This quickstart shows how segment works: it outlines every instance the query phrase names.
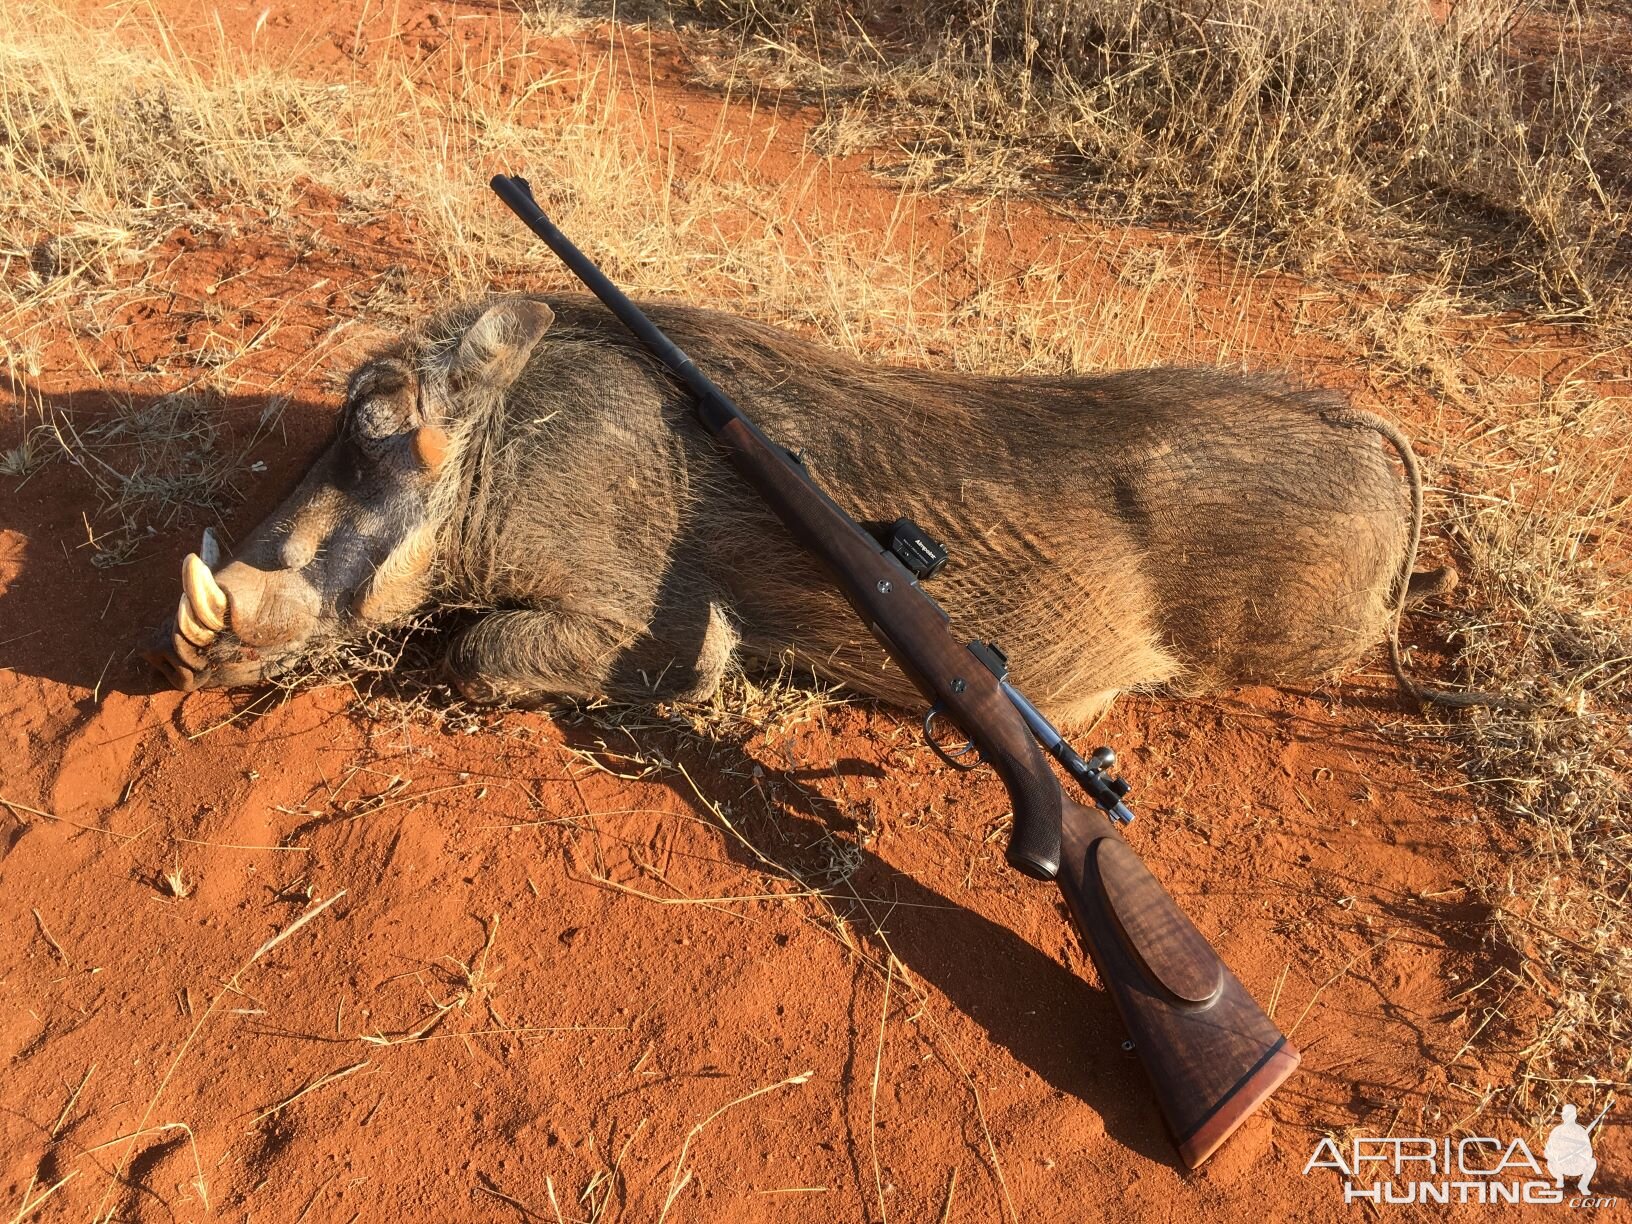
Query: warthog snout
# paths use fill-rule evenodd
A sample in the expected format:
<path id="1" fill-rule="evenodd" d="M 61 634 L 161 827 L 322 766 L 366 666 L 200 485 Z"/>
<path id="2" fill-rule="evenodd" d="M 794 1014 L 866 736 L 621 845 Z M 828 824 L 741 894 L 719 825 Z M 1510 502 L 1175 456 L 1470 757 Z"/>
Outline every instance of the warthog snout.
<path id="1" fill-rule="evenodd" d="M 263 570 L 237 560 L 216 572 L 212 570 L 214 539 L 208 532 L 200 552 L 187 554 L 182 565 L 182 593 L 174 618 L 148 656 L 177 688 L 187 691 L 206 685 L 224 686 L 254 683 L 276 672 L 280 664 L 306 647 L 321 626 L 321 601 L 317 590 L 299 570 Z"/>

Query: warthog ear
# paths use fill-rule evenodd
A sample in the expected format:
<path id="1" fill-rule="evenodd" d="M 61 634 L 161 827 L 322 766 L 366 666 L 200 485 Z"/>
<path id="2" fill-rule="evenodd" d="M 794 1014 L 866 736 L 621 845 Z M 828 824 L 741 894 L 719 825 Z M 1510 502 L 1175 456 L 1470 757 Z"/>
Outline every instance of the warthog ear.
<path id="1" fill-rule="evenodd" d="M 450 378 L 462 388 L 482 387 L 489 390 L 502 391 L 510 386 L 524 369 L 532 351 L 554 319 L 553 311 L 544 303 L 525 298 L 508 298 L 489 306 L 463 335 L 449 370 Z"/>

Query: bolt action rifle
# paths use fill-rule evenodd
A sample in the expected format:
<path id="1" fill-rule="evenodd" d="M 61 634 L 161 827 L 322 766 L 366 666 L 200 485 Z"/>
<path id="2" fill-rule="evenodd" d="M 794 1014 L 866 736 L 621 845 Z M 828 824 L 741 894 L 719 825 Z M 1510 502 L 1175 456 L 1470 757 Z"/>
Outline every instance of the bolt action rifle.
<path id="1" fill-rule="evenodd" d="M 1029 877 L 1057 882 L 1086 949 L 1124 1020 L 1182 1160 L 1194 1169 L 1297 1067 L 1300 1056 L 1117 831 L 1134 818 L 1124 801 L 1129 784 L 1110 775 L 1116 756 L 1103 747 L 1084 760 L 1007 679 L 1006 657 L 994 643 L 960 643 L 943 609 L 919 586 L 945 563 L 946 551 L 908 519 L 897 520 L 883 544 L 817 487 L 798 457 L 773 442 L 546 217 L 523 179 L 497 174 L 490 183 L 496 194 L 695 396 L 700 418 L 736 468 L 797 540 L 822 563 L 855 611 L 930 704 L 923 731 L 935 752 L 958 769 L 989 761 L 1007 788 L 1014 814 L 1006 861 Z M 1094 805 L 1088 808 L 1067 797 L 1039 745 L 1081 786 Z M 945 717 L 970 741 L 952 752 L 941 744 L 934 724 Z"/>

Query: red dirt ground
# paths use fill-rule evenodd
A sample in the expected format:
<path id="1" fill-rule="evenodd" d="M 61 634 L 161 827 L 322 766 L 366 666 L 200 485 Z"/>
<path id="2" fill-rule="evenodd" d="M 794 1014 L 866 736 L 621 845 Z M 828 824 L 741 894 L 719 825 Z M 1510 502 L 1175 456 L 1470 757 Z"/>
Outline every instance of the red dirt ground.
<path id="1" fill-rule="evenodd" d="M 1179 1170 L 1135 1059 L 1052 890 L 1006 871 L 999 851 L 1007 802 L 994 777 L 939 769 L 904 714 L 832 703 L 787 726 L 702 741 L 649 717 L 414 711 L 340 687 L 278 695 L 158 692 L 132 656 L 134 640 L 168 613 L 194 529 L 160 533 L 120 566 L 95 567 L 95 475 L 58 462 L 27 479 L 7 478 L 0 542 L 0 706 L 4 724 L 0 883 L 0 1212 L 69 1178 L 29 1219 L 626 1220 L 672 1220 L 1335 1219 L 1349 1211 L 1331 1173 L 1301 1173 L 1323 1134 L 1446 1135 L 1479 1110 L 1478 1086 L 1505 1083 L 1514 1064 L 1476 986 L 1495 966 L 1458 868 L 1466 848 L 1501 850 L 1506 834 L 1461 795 L 1452 765 L 1373 665 L 1318 691 L 1255 690 L 1184 704 L 1125 699 L 1094 735 L 1121 753 L 1141 815 L 1130 840 L 1305 1054 L 1302 1071 L 1198 1174 Z M 387 263 L 411 261 L 411 237 L 395 219 L 342 226 L 335 200 L 312 188 L 299 220 L 332 240 L 330 253 L 300 261 L 251 209 L 234 232 L 174 233 L 146 259 L 164 292 L 132 306 L 99 345 L 47 352 L 39 388 L 83 429 L 113 411 L 111 394 L 153 399 L 143 363 L 218 334 L 250 335 L 281 305 L 281 329 L 239 372 L 293 397 L 225 527 L 242 533 L 266 512 L 320 442 L 335 405 L 309 355 Z M 1289 311 L 1265 310 L 1260 350 L 1360 390 L 1338 352 L 1293 334 Z M 653 88 L 682 154 L 719 110 L 671 61 Z M 311 72 L 351 71 L 358 6 L 336 6 Z M 1063 225 L 1040 210 L 1012 206 L 1008 258 L 1021 268 Z M 847 855 L 860 864 L 828 901 L 807 895 L 758 856 L 813 872 Z M 834 165 L 829 189 L 864 214 L 894 198 L 849 158 Z M 1632 1149 L 1613 1124 L 1600 1139 L 1600 1190 L 1625 1195 Z M 397 20 L 432 55 L 450 26 L 428 8 Z M 229 427 L 252 433 L 265 395 L 248 393 L 222 406 Z M 1560 340 L 1507 355 L 1545 369 L 1574 358 Z M 1488 1119 L 1493 1134 L 1540 1143 L 1545 1120 Z M 222 7 L 226 37 L 245 38 L 260 4 Z M 230 268 L 240 274 L 206 320 L 199 296 Z M 463 31 L 504 18 L 465 5 Z M 163 879 L 178 868 L 192 891 L 173 897 Z M 296 37 L 276 14 L 261 37 Z"/>

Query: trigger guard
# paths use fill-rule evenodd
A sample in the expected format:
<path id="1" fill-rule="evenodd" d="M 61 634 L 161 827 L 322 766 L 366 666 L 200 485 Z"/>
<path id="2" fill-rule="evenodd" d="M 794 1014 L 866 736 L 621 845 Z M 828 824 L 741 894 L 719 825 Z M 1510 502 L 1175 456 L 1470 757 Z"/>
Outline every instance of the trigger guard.
<path id="1" fill-rule="evenodd" d="M 937 702 L 928 712 L 923 721 L 923 732 L 926 743 L 937 756 L 948 765 L 960 771 L 971 771 L 979 767 L 983 760 L 979 755 L 972 740 L 967 740 L 960 748 L 950 753 L 937 742 L 933 729 L 934 720 L 944 713 L 944 707 Z M 962 759 L 971 753 L 977 753 L 972 761 L 966 761 Z"/>

